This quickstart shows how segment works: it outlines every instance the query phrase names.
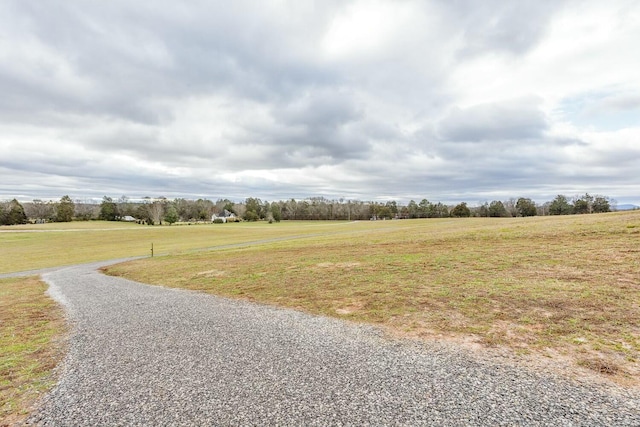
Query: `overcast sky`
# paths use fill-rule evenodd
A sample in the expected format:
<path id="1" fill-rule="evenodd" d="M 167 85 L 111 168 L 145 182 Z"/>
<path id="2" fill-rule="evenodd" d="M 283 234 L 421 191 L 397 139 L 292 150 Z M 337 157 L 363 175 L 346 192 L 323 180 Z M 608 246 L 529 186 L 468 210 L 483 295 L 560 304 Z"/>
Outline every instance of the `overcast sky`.
<path id="1" fill-rule="evenodd" d="M 0 2 L 0 199 L 59 198 L 67 193 L 74 199 L 158 196 L 241 200 L 255 196 L 268 201 L 315 196 L 344 199 L 455 202 L 528 197 L 543 203 L 560 193 L 570 196 L 587 192 L 609 196 L 621 203 L 640 203 L 640 1 L 575 1 L 447 0 L 435 1 L 169 1 L 161 0 L 57 1 L 4 0 Z"/>

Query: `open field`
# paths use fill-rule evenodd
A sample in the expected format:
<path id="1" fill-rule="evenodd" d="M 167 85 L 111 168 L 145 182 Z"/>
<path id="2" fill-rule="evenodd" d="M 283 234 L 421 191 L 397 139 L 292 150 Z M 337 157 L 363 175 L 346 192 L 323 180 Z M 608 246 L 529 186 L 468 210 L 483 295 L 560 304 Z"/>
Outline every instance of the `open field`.
<path id="1" fill-rule="evenodd" d="M 356 321 L 375 323 L 399 334 L 422 338 L 453 339 L 506 350 L 522 357 L 558 361 L 589 368 L 619 382 L 638 385 L 640 348 L 640 212 L 561 217 L 410 220 L 348 223 L 342 222 L 288 222 L 277 224 L 255 223 L 155 227 L 105 222 L 53 224 L 0 228 L 0 272 L 10 272 L 148 254 L 152 241 L 157 254 L 172 254 L 110 267 L 107 272 L 149 283 L 192 289 L 235 298 L 243 298 Z M 23 304 L 44 309 L 34 316 L 19 317 L 31 311 L 2 310 L 3 327 L 12 323 L 43 327 L 45 338 L 33 338 L 44 345 L 57 333 L 37 318 L 56 318 L 59 309 L 43 296 L 44 285 L 35 279 L 0 280 L 3 305 L 19 307 L 18 302 L 6 298 L 24 298 Z M 17 395 L 3 395 L 3 410 L 23 411 Z M 39 358 L 41 366 L 52 367 L 56 346 L 49 352 L 28 353 Z M 1 355 L 7 354 L 12 342 L 0 342 Z M 30 370 L 37 382 L 46 371 Z M 27 401 L 34 395 L 31 388 L 19 388 L 26 391 Z M 2 383 L 2 392 L 16 388 Z"/>
<path id="2" fill-rule="evenodd" d="M 0 280 L 0 425 L 11 425 L 28 413 L 29 408 L 42 392 L 46 391 L 54 382 L 51 372 L 61 358 L 63 346 L 60 340 L 65 330 L 62 309 L 52 300 L 45 295 L 46 285 L 35 277 Z"/>
<path id="3" fill-rule="evenodd" d="M 149 226 L 118 222 L 93 221 L 89 222 L 57 223 L 4 227 L 0 227 L 0 274 L 28 270 L 120 258 L 150 255 L 151 244 L 153 243 L 155 254 L 173 254 L 196 249 L 250 242 L 260 240 L 320 234 L 330 232 L 340 232 L 344 226 L 363 227 L 345 223 L 321 223 L 295 222 L 276 224 L 256 223 L 203 224 L 197 225 Z"/>
<path id="4" fill-rule="evenodd" d="M 289 307 L 315 313 L 383 325 L 400 334 L 426 338 L 440 337 L 475 341 L 485 346 L 505 348 L 524 357 L 563 361 L 591 369 L 627 384 L 638 384 L 640 347 L 640 211 L 597 215 L 498 219 L 486 218 L 368 222 L 347 225 L 348 234 L 318 234 L 305 239 L 276 242 L 251 247 L 233 248 L 136 261 L 107 268 L 108 273 L 148 283 L 191 289 Z M 274 224 L 272 230 L 286 229 Z"/>

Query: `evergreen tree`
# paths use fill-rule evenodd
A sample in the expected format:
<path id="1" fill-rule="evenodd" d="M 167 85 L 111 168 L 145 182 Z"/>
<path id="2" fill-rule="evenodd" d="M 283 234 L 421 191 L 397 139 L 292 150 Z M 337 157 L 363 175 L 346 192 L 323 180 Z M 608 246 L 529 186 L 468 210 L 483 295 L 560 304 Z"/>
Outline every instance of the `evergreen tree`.
<path id="1" fill-rule="evenodd" d="M 602 213 L 609 212 L 611 211 L 609 199 L 603 196 L 595 196 L 593 201 L 592 208 L 592 212 L 595 213 Z"/>
<path id="2" fill-rule="evenodd" d="M 166 222 L 170 224 L 170 225 L 178 221 L 178 214 L 176 209 L 173 203 L 169 203 L 166 209 L 164 218 Z"/>
<path id="3" fill-rule="evenodd" d="M 60 202 L 56 205 L 56 222 L 71 222 L 73 218 L 75 209 L 75 205 L 71 198 L 67 194 L 61 198 Z"/>
<path id="4" fill-rule="evenodd" d="M 519 198 L 516 204 L 516 208 L 519 214 L 523 217 L 533 216 L 537 215 L 537 209 L 535 203 L 531 199 L 525 198 Z"/>
<path id="5" fill-rule="evenodd" d="M 5 225 L 12 225 L 25 224 L 27 221 L 27 217 L 24 210 L 23 206 L 16 200 L 18 199 L 14 199 L 3 207 L 0 207 L 0 224 Z"/>
<path id="6" fill-rule="evenodd" d="M 452 217 L 469 217 L 471 216 L 471 212 L 469 208 L 467 206 L 466 202 L 462 202 L 454 207 L 451 211 L 451 213 L 450 213 Z"/>
<path id="7" fill-rule="evenodd" d="M 117 206 L 110 197 L 104 196 L 100 206 L 100 210 L 99 219 L 109 221 L 114 221 L 118 220 L 119 216 L 118 208 Z"/>
<path id="8" fill-rule="evenodd" d="M 489 208 L 489 216 L 492 217 L 505 217 L 509 216 L 509 215 L 502 201 L 499 201 L 495 200 L 490 203 Z"/>
<path id="9" fill-rule="evenodd" d="M 558 195 L 551 203 L 549 206 L 549 215 L 568 215 L 573 213 L 574 209 L 572 205 L 569 202 L 566 196 L 562 195 Z"/>

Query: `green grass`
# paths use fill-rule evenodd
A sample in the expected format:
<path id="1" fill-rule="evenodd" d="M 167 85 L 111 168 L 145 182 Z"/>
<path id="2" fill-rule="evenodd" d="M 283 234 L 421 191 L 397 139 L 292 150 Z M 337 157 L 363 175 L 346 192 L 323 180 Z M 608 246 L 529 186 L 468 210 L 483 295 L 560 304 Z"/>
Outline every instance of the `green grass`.
<path id="1" fill-rule="evenodd" d="M 287 236 L 310 235 L 327 232 L 340 232 L 342 223 L 326 223 L 290 222 L 277 224 L 257 223 L 203 224 L 198 225 L 148 226 L 128 223 L 96 221 L 90 222 L 56 223 L 49 224 L 0 227 L 0 273 L 21 271 L 119 258 L 149 255 L 152 243 L 156 254 L 174 254 L 197 249 Z"/>
<path id="2" fill-rule="evenodd" d="M 10 425 L 18 422 L 27 414 L 31 404 L 55 382 L 51 372 L 63 355 L 61 339 L 65 329 L 62 310 L 49 298 L 45 295 L 46 285 L 39 281 L 37 277 L 9 279 L 0 279 L 0 425 Z"/>
<path id="3" fill-rule="evenodd" d="M 640 350 L 640 212 L 599 215 L 505 219 L 455 219 L 372 222 L 360 223 L 347 234 L 322 235 L 252 247 L 186 254 L 179 256 L 141 260 L 106 268 L 107 272 L 148 283 L 185 288 L 290 307 L 308 312 L 383 325 L 398 333 L 419 337 L 470 337 L 487 346 L 503 346 L 521 354 L 568 357 L 576 364 L 632 381 L 638 378 Z"/>

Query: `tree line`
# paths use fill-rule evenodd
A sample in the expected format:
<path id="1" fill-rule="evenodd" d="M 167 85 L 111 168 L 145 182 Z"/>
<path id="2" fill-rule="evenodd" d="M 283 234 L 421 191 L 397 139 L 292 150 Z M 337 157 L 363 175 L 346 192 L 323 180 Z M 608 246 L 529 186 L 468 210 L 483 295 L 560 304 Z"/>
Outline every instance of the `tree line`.
<path id="1" fill-rule="evenodd" d="M 72 200 L 67 194 L 56 202 L 37 200 L 23 204 L 14 199 L 8 202 L 0 202 L 0 225 L 23 224 L 29 222 L 68 222 L 74 220 L 105 220 L 112 221 L 129 220 L 150 225 L 181 222 L 210 222 L 213 215 L 225 216 L 232 220 L 256 221 L 261 220 L 278 222 L 282 220 L 360 220 L 464 217 L 523 217 L 539 215 L 566 215 L 611 212 L 613 201 L 607 196 L 586 194 L 570 198 L 562 194 L 544 204 L 537 204 L 529 198 L 512 198 L 504 201 L 496 200 L 469 207 L 465 201 L 453 206 L 424 199 L 418 202 L 411 200 L 405 206 L 395 201 L 381 202 L 349 200 L 342 199 L 332 200 L 320 196 L 301 200 L 294 199 L 270 202 L 250 197 L 241 202 L 234 202 L 228 199 L 220 199 L 215 202 L 205 199 L 192 200 L 181 198 L 170 200 L 164 197 L 154 198 L 147 197 L 134 202 L 125 196 L 115 199 L 105 196 L 99 204 Z"/>

